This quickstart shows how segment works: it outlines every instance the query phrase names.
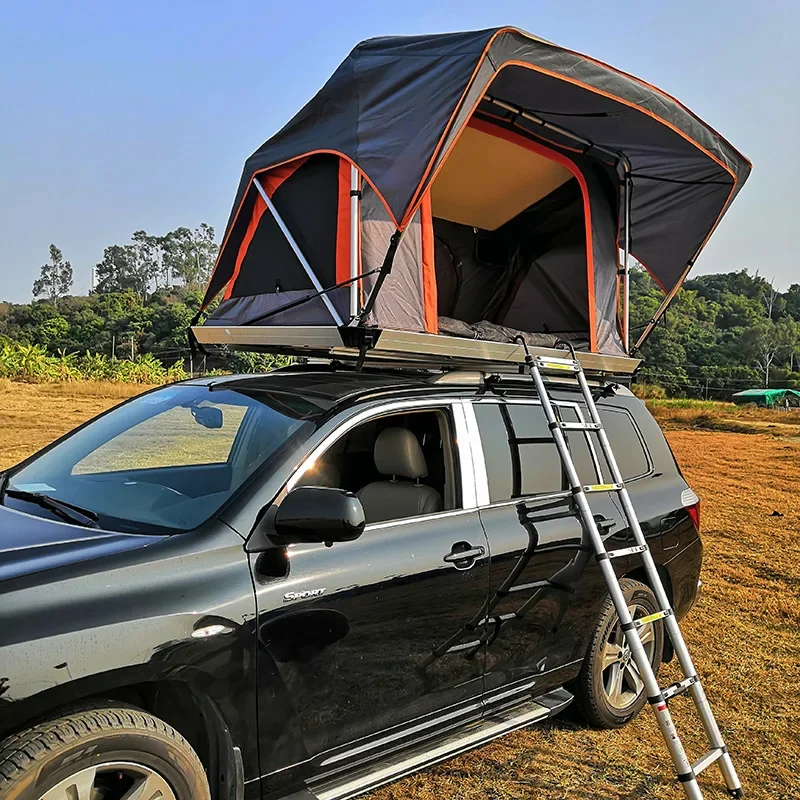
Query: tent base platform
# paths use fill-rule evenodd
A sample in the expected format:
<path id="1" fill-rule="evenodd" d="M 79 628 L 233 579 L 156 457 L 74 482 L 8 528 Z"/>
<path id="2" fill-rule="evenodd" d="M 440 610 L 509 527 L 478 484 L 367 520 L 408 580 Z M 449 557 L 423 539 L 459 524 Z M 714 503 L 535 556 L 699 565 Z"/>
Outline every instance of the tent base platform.
<path id="1" fill-rule="evenodd" d="M 524 368 L 525 353 L 522 345 L 404 331 L 358 327 L 314 326 L 282 326 L 271 327 L 206 325 L 191 328 L 200 346 L 219 347 L 300 357 L 362 362 L 374 367 L 378 366 L 427 369 L 465 369 L 499 373 L 518 373 Z M 600 377 L 617 377 L 628 381 L 641 363 L 640 359 L 578 351 L 577 356 L 585 372 Z M 565 350 L 531 347 L 531 354 L 546 357 L 564 357 Z"/>

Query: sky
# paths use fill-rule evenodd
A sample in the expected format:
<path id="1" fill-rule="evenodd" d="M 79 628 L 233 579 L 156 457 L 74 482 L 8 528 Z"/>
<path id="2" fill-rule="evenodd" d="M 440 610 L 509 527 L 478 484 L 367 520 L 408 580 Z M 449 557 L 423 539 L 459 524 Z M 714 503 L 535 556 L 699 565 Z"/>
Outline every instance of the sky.
<path id="1" fill-rule="evenodd" d="M 752 175 L 698 261 L 693 274 L 750 268 L 784 289 L 800 280 L 800 262 L 794 240 L 800 223 L 800 11 L 799 0 L 740 0 L 537 2 L 533 0 L 405 0 L 393 3 L 377 0 L 214 1 L 201 0 L 70 2 L 0 1 L 0 299 L 26 303 L 52 241 L 74 265 L 74 294 L 88 291 L 92 265 L 101 259 L 105 245 L 127 242 L 134 229 L 160 234 L 179 226 L 214 225 L 221 238 L 244 161 L 249 154 L 280 128 L 319 88 L 358 41 L 377 35 L 427 33 L 513 25 L 632 73 L 676 96 L 754 162 Z"/>

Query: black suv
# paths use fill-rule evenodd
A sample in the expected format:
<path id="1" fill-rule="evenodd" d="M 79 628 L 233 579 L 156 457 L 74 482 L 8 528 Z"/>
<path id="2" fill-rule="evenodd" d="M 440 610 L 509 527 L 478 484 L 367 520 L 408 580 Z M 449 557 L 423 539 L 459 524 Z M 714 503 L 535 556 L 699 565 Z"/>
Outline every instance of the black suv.
<path id="1" fill-rule="evenodd" d="M 198 379 L 146 392 L 89 422 L 2 476 L 0 523 L 0 800 L 200 800 L 204 798 L 348 798 L 557 713 L 574 700 L 588 723 L 606 727 L 623 726 L 646 702 L 604 583 L 570 503 L 558 457 L 530 379 L 463 372 L 360 371 L 321 365 L 290 367 L 267 375 Z M 611 385 L 598 392 L 600 412 L 675 611 L 683 616 L 695 602 L 701 561 L 697 498 L 684 481 L 657 423 L 627 389 Z M 633 556 L 613 561 L 636 617 L 658 610 L 639 561 Z M 570 449 L 585 483 L 608 481 L 608 469 L 586 432 L 570 431 Z M 592 507 L 611 548 L 633 544 L 614 495 L 596 494 Z M 563 421 L 579 421 L 586 415 L 578 392 L 553 384 L 553 397 Z M 642 640 L 655 665 L 672 656 L 658 621 L 642 629 Z"/>

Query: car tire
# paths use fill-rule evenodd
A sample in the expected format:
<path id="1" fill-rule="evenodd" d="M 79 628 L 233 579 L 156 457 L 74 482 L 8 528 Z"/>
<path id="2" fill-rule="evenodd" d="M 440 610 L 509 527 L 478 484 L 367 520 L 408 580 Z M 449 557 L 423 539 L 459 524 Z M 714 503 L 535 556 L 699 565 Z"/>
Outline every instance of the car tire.
<path id="1" fill-rule="evenodd" d="M 612 599 L 608 595 L 598 618 L 578 677 L 573 687 L 577 709 L 591 726 L 607 729 L 622 727 L 636 717 L 646 703 L 646 691 L 630 655 Z M 631 614 L 636 619 L 659 611 L 655 595 L 649 587 L 638 581 L 626 578 L 619 581 Z M 661 663 L 664 645 L 663 622 L 658 621 L 641 628 L 640 633 L 651 664 L 656 673 Z"/>
<path id="2" fill-rule="evenodd" d="M 111 800 L 131 796 L 147 800 L 210 800 L 210 791 L 202 763 L 187 741 L 175 730 L 160 719 L 138 709 L 110 704 L 79 710 L 37 725 L 14 735 L 0 743 L 0 800 L 65 800 L 101 797 Z M 141 792 L 128 794 L 141 786 Z"/>

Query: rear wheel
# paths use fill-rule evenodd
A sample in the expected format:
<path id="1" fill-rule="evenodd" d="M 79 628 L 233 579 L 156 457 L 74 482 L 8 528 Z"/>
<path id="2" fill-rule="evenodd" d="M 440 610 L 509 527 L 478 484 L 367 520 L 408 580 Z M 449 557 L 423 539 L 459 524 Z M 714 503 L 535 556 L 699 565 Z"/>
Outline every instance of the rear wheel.
<path id="1" fill-rule="evenodd" d="M 624 636 L 616 610 L 609 595 L 598 618 L 575 688 L 577 706 L 590 724 L 602 728 L 616 728 L 627 724 L 640 712 L 646 701 L 646 694 L 643 682 Z M 633 619 L 645 617 L 658 611 L 657 601 L 651 589 L 638 581 L 626 578 L 619 581 Z M 656 672 L 662 660 L 664 641 L 663 624 L 659 621 L 644 626 L 638 632 L 651 665 Z"/>
<path id="2" fill-rule="evenodd" d="M 75 712 L 41 724 L 13 736 L 0 744 L 0 800 L 209 800 L 210 793 L 203 767 L 194 751 L 180 734 L 161 720 L 137 709 L 109 705 Z"/>

